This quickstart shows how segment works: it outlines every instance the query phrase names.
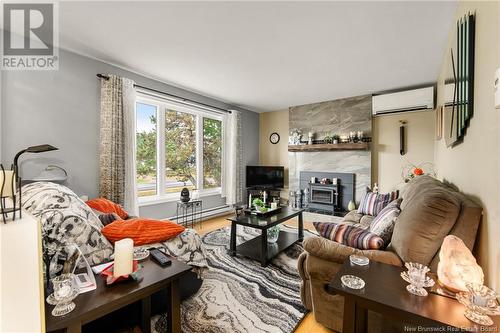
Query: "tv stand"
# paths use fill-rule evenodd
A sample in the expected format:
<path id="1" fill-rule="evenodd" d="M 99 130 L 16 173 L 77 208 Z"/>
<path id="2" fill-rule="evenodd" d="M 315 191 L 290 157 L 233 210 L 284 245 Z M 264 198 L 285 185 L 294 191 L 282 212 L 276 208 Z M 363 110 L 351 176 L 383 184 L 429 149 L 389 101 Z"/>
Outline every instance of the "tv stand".
<path id="1" fill-rule="evenodd" d="M 266 203 L 270 203 L 271 202 L 275 199 L 280 203 L 280 199 L 281 189 L 279 189 L 271 187 L 264 187 L 258 186 L 260 187 L 250 187 L 246 188 L 246 202 L 244 203 L 248 204 L 250 193 L 252 196 L 252 200 L 255 198 L 259 198 L 263 199 L 263 194 L 264 190 L 267 193 L 266 198 Z"/>

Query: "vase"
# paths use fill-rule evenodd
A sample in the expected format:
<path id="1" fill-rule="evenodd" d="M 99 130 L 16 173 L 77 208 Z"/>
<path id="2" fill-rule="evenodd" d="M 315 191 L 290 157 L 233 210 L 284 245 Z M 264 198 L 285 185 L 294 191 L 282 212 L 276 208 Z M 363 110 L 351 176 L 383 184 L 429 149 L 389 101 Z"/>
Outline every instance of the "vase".
<path id="1" fill-rule="evenodd" d="M 351 211 L 356 209 L 356 206 L 353 200 L 351 200 L 348 204 L 348 210 Z"/>
<path id="2" fill-rule="evenodd" d="M 267 242 L 270 243 L 276 243 L 279 237 L 280 229 L 280 225 L 277 225 L 272 227 L 267 230 Z"/>

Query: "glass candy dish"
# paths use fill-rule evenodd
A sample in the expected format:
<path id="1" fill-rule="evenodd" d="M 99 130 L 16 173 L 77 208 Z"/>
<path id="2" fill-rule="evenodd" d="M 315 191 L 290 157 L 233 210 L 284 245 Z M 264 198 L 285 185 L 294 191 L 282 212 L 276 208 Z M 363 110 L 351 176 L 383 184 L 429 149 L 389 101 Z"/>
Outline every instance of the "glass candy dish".
<path id="1" fill-rule="evenodd" d="M 145 248 L 136 248 L 138 249 L 134 249 L 133 256 L 133 260 L 137 260 L 140 261 L 146 259 L 150 254 L 149 250 Z M 112 260 L 114 260 L 114 254 L 115 253 L 111 254 L 109 258 Z"/>
<path id="2" fill-rule="evenodd" d="M 353 254 L 354 255 L 350 255 L 349 257 L 351 264 L 357 265 L 360 266 L 365 266 L 369 264 L 369 258 L 365 257 L 365 256 Z"/>
<path id="3" fill-rule="evenodd" d="M 428 292 L 423 288 L 426 287 L 426 283 L 431 283 L 427 281 L 428 276 L 426 275 L 429 271 L 429 268 L 427 266 L 417 263 L 405 263 L 405 267 L 408 269 L 407 274 L 408 281 L 401 275 L 404 279 L 410 283 L 406 288 L 409 293 L 419 296 L 427 296 Z"/>
<path id="4" fill-rule="evenodd" d="M 354 289 L 363 289 L 365 286 L 365 281 L 360 278 L 356 276 L 350 275 L 344 275 L 341 277 L 341 281 L 343 285 L 349 288 Z"/>
<path id="5" fill-rule="evenodd" d="M 67 314 L 74 310 L 76 306 L 72 301 L 79 295 L 79 291 L 74 281 L 74 274 L 62 274 L 62 275 L 55 277 L 52 281 L 54 288 L 54 293 L 48 296 L 47 301 L 50 304 L 55 306 L 51 313 L 54 316 L 62 316 Z"/>
<path id="6" fill-rule="evenodd" d="M 434 286 L 435 282 L 432 278 L 426 275 L 423 287 L 425 288 L 429 288 Z M 403 279 L 404 280 L 409 283 L 412 283 L 409 276 L 408 271 L 405 271 L 400 274 Z"/>
<path id="7" fill-rule="evenodd" d="M 140 261 L 146 259 L 150 254 L 149 250 L 144 248 L 134 249 L 133 259 L 136 260 Z"/>
<path id="8" fill-rule="evenodd" d="M 500 307 L 495 299 L 499 296 L 497 293 L 484 285 L 467 283 L 468 292 L 461 292 L 457 293 L 456 297 L 459 302 L 465 305 L 466 309 L 464 314 L 466 318 L 478 324 L 485 326 L 489 326 L 493 325 L 493 320 L 488 316 L 491 315 L 495 316 L 500 314 Z"/>

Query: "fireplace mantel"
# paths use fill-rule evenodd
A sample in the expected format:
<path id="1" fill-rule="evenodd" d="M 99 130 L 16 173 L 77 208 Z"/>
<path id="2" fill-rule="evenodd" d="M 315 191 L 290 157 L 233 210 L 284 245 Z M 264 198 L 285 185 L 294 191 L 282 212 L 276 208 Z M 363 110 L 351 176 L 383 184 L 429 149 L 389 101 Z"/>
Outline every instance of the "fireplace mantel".
<path id="1" fill-rule="evenodd" d="M 368 142 L 359 142 L 357 143 L 350 143 L 328 144 L 315 144 L 307 145 L 309 144 L 301 145 L 288 145 L 288 152 L 312 152 L 327 151 L 350 150 L 368 150 L 369 146 Z"/>

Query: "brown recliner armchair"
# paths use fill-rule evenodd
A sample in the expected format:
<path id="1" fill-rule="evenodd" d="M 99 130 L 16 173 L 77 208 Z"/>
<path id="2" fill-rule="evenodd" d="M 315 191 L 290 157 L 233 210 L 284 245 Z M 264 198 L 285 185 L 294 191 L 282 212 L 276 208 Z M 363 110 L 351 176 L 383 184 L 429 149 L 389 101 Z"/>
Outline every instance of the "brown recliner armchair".
<path id="1" fill-rule="evenodd" d="M 298 270 L 302 279 L 301 294 L 302 303 L 308 310 L 313 311 L 316 321 L 327 327 L 342 333 L 343 305 L 343 297 L 339 295 L 331 295 L 325 291 L 325 287 L 338 271 L 345 260 L 352 254 L 362 254 L 372 260 L 384 263 L 401 266 L 405 262 L 418 262 L 430 266 L 432 272 L 436 271 L 437 267 L 439 250 L 445 236 L 451 234 L 461 238 L 469 249 L 473 248 L 482 212 L 482 208 L 451 187 L 429 176 L 420 176 L 406 185 L 402 193 L 401 213 L 396 223 L 390 245 L 384 250 L 361 250 L 346 246 L 321 237 L 314 236 L 306 238 L 303 243 L 305 251 L 300 255 L 298 262 Z M 344 219 L 345 223 L 365 225 L 371 223 L 371 217 L 361 215 L 351 211 Z"/>

